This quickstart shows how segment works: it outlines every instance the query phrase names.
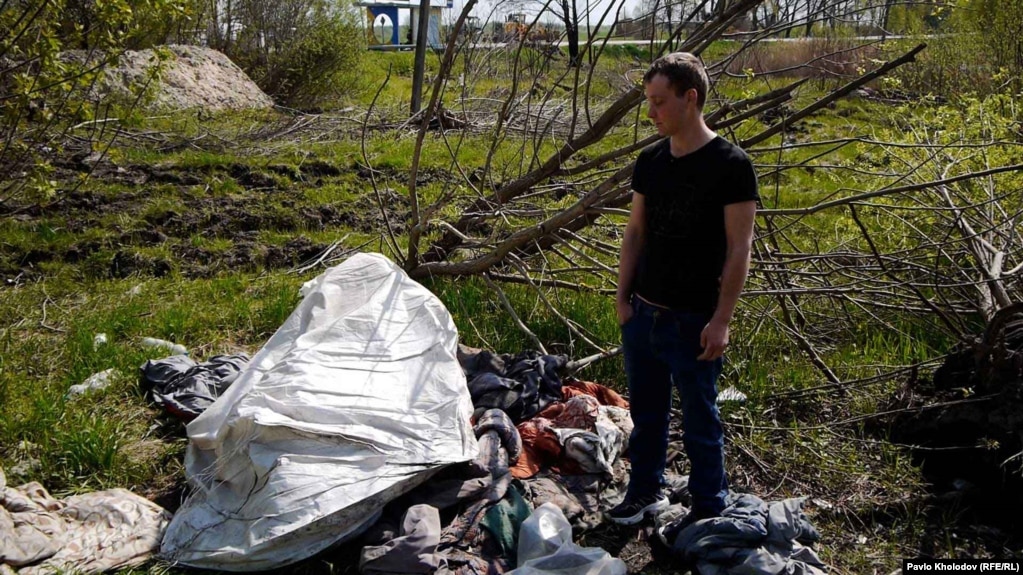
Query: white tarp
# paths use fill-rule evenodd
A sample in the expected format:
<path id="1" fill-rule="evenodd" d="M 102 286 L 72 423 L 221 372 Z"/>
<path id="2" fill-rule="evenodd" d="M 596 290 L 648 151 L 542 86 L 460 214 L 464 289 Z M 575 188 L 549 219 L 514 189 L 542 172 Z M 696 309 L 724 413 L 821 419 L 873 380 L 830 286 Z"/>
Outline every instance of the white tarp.
<path id="1" fill-rule="evenodd" d="M 421 483 L 446 464 L 474 459 L 479 449 L 469 421 L 473 409 L 464 376 L 456 357 L 457 331 L 443 303 L 382 255 L 358 254 L 303 285 L 303 300 L 223 396 L 189 425 L 185 472 L 195 491 L 176 514 L 163 540 L 161 552 L 167 560 L 197 567 L 236 571 L 266 570 L 299 561 L 361 532 L 374 521 L 385 503 Z"/>

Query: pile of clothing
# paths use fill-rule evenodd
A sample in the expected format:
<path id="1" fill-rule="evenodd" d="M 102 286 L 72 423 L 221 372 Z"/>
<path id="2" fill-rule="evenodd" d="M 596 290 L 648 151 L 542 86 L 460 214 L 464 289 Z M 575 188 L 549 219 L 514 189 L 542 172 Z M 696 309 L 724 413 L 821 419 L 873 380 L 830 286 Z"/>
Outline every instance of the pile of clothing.
<path id="1" fill-rule="evenodd" d="M 362 573 L 444 573 L 471 574 L 502 573 L 515 566 L 522 526 L 533 510 L 546 504 L 559 513 L 565 524 L 587 529 L 601 524 L 603 511 L 623 499 L 627 475 L 626 463 L 620 458 L 632 429 L 626 401 L 614 391 L 597 383 L 561 379 L 559 372 L 566 362 L 564 357 L 525 352 L 512 356 L 459 346 L 458 358 L 465 373 L 474 408 L 474 430 L 479 446 L 479 457 L 463 466 L 452 466 L 426 484 L 388 504 L 380 520 L 365 535 L 360 567 Z M 596 564 L 624 574 L 624 563 L 593 550 L 571 549 L 579 574 Z"/>
<path id="2" fill-rule="evenodd" d="M 805 498 L 792 498 L 768 504 L 754 495 L 733 493 L 726 498 L 726 506 L 721 516 L 692 522 L 686 521 L 685 513 L 670 508 L 661 517 L 675 515 L 675 519 L 666 522 L 657 530 L 680 564 L 692 567 L 701 575 L 824 575 L 829 570 L 810 546 L 820 540 L 820 536 L 803 511 Z"/>
<path id="3" fill-rule="evenodd" d="M 473 406 L 472 424 L 480 455 L 465 464 L 449 466 L 421 486 L 387 504 L 379 518 L 360 539 L 365 543 L 359 567 L 363 573 L 473 573 L 502 572 L 514 567 L 519 529 L 532 510 L 546 503 L 555 505 L 576 529 L 590 529 L 603 523 L 603 511 L 622 500 L 628 476 L 627 462 L 622 460 L 632 428 L 627 401 L 607 386 L 574 379 L 562 379 L 560 372 L 567 362 L 565 357 L 528 351 L 513 355 L 495 353 L 459 345 L 457 356 L 465 376 Z M 140 369 L 140 380 L 154 402 L 185 421 L 191 421 L 228 389 L 248 363 L 246 356 L 218 356 L 200 364 L 184 355 L 146 362 Z"/>

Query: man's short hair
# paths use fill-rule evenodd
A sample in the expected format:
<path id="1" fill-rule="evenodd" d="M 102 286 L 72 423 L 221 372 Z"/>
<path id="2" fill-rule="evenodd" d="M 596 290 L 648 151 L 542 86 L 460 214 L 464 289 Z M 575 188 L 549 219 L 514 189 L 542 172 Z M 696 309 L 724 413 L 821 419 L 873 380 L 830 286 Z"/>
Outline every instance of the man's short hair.
<path id="1" fill-rule="evenodd" d="M 674 52 L 661 57 L 655 60 L 643 78 L 644 85 L 648 83 L 658 74 L 664 75 L 668 80 L 669 84 L 675 89 L 676 95 L 681 96 L 690 89 L 695 89 L 697 93 L 697 102 L 699 109 L 703 108 L 709 87 L 709 82 L 705 67 L 698 57 L 688 52 Z"/>

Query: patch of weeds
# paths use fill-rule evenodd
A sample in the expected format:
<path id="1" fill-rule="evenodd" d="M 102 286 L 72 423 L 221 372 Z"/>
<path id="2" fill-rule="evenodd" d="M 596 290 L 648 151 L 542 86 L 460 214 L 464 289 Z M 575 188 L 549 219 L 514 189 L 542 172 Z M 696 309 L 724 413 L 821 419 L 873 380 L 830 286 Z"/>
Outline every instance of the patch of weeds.
<path id="1" fill-rule="evenodd" d="M 201 248 L 208 251 L 216 253 L 222 253 L 227 251 L 235 245 L 231 239 L 219 237 L 211 237 L 201 234 L 193 234 L 187 241 L 192 247 Z"/>
<path id="2" fill-rule="evenodd" d="M 66 475 L 68 483 L 72 478 L 102 484 L 110 480 L 122 462 L 120 453 L 123 424 L 117 419 L 110 420 L 92 415 L 84 416 L 77 413 L 66 420 L 62 421 L 50 440 L 62 448 L 56 458 L 48 467 Z"/>
<path id="3" fill-rule="evenodd" d="M 173 163 L 167 163 L 157 166 L 165 169 L 172 168 L 179 170 L 199 169 L 203 170 L 207 170 L 211 168 L 222 168 L 229 167 L 235 164 L 236 158 L 232 155 L 203 150 L 191 151 L 181 153 Z"/>
<path id="4" fill-rule="evenodd" d="M 261 190 L 272 189 L 287 189 L 291 183 L 289 175 L 293 174 L 293 170 L 285 166 L 278 166 L 277 169 L 270 168 L 266 170 L 243 164 L 235 163 L 228 166 L 227 174 L 244 189 L 257 189 Z"/>
<path id="5" fill-rule="evenodd" d="M 223 198 L 234 197 L 241 194 L 245 191 L 245 187 L 239 184 L 235 178 L 218 175 L 214 175 L 207 178 L 205 189 L 209 197 L 216 198 Z"/>
<path id="6" fill-rule="evenodd" d="M 345 181 L 333 181 L 314 187 L 306 188 L 302 190 L 303 199 L 307 203 L 314 206 L 329 206 L 335 208 L 339 208 L 344 204 L 353 202 L 358 197 L 363 196 L 363 191 L 358 189 L 353 182 Z"/>
<path id="7" fill-rule="evenodd" d="M 182 199 L 174 197 L 158 196 L 147 202 L 140 215 L 141 219 L 147 223 L 154 226 L 162 226 L 166 224 L 174 218 L 186 211 L 185 205 Z"/>
<path id="8" fill-rule="evenodd" d="M 649 47 L 630 44 L 624 45 L 608 45 L 603 48 L 603 52 L 601 57 L 618 58 L 627 58 L 636 62 L 641 62 L 646 63 L 652 61 L 651 53 Z M 707 57 L 705 52 L 704 57 Z"/>
<path id="9" fill-rule="evenodd" d="M 259 303 L 255 306 L 252 324 L 251 323 L 252 334 L 260 339 L 266 339 L 277 330 L 294 310 L 300 300 L 297 282 L 274 282 L 261 287 L 250 295 Z"/>
<path id="10" fill-rule="evenodd" d="M 168 490 L 181 481 L 160 479 L 181 472 L 175 461 L 185 444 L 175 441 L 154 443 L 149 431 L 157 412 L 147 407 L 135 382 L 138 367 L 149 357 L 160 357 L 161 352 L 140 346 L 139 339 L 148 336 L 178 341 L 190 346 L 194 357 L 259 347 L 296 306 L 301 278 L 286 276 L 271 278 L 239 276 L 185 282 L 172 278 L 126 281 L 93 281 L 87 293 L 80 292 L 80 285 L 56 276 L 43 285 L 0 291 L 0 318 L 8 323 L 0 334 L 0 447 L 0 464 L 9 469 L 25 462 L 27 452 L 41 463 L 17 478 L 42 481 L 54 492 L 118 486 L 129 487 L 158 483 Z M 111 368 L 117 373 L 107 389 L 92 391 L 73 399 L 65 398 L 68 388 L 93 374 Z M 36 332 L 43 316 L 38 305 L 43 297 L 48 301 L 45 323 L 53 329 Z M 107 344 L 94 344 L 97 333 L 107 334 Z"/>

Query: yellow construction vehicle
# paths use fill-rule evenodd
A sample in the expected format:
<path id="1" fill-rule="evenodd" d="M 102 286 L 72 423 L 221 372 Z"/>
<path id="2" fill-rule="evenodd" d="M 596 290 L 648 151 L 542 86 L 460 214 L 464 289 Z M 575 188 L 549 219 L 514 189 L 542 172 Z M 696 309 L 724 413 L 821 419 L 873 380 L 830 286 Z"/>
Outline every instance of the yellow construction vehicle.
<path id="1" fill-rule="evenodd" d="M 556 39 L 558 35 L 552 31 L 548 31 L 546 27 L 541 23 L 537 22 L 530 28 L 526 13 L 511 13 L 506 16 L 506 20 L 504 24 L 502 41 L 509 42 L 542 42 L 549 41 L 553 38 Z"/>
<path id="2" fill-rule="evenodd" d="M 507 15 L 504 25 L 503 36 L 502 40 L 508 42 L 520 41 L 525 38 L 527 26 L 525 13 L 512 13 Z"/>

